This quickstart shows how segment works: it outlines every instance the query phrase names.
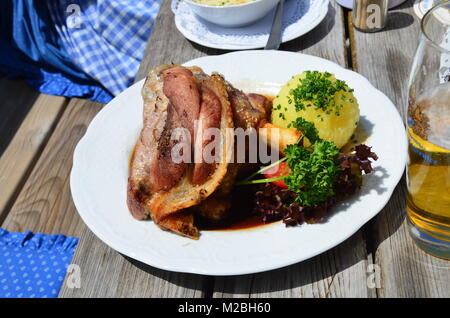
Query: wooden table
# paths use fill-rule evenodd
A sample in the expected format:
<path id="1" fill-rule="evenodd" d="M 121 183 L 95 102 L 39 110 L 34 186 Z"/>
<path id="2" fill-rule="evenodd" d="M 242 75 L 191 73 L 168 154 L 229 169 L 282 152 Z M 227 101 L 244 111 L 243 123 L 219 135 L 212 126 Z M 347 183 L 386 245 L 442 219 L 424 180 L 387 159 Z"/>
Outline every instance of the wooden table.
<path id="1" fill-rule="evenodd" d="M 81 270 L 81 288 L 72 288 L 65 283 L 60 293 L 60 297 L 450 297 L 450 263 L 427 255 L 416 247 L 407 233 L 405 217 L 405 199 L 404 178 L 400 183 L 386 207 L 372 220 L 348 240 L 331 250 L 304 262 L 280 269 L 258 274 L 229 277 L 212 277 L 163 271 L 124 257 L 104 244 L 89 231 L 78 216 L 70 196 L 69 181 L 73 150 L 92 119 L 104 105 L 80 99 L 68 99 L 35 93 L 21 82 L 2 80 L 0 84 L 0 96 L 10 96 L 2 99 L 0 114 L 9 123 L 0 125 L 1 140 L 0 177 L 0 222 L 4 228 L 13 231 L 29 230 L 78 236 L 80 241 L 72 263 L 79 265 Z M 351 26 L 349 14 L 331 0 L 328 14 L 322 23 L 307 35 L 282 45 L 281 50 L 301 52 L 322 57 L 359 72 L 370 80 L 372 84 L 389 96 L 399 109 L 405 101 L 405 86 L 419 34 L 418 20 L 412 9 L 412 0 L 390 12 L 388 26 L 384 31 L 373 34 L 360 33 Z M 149 68 L 162 63 L 182 62 L 205 55 L 221 54 L 226 52 L 206 48 L 187 41 L 175 28 L 169 1 L 165 0 L 157 19 L 136 80 L 143 78 Z"/>

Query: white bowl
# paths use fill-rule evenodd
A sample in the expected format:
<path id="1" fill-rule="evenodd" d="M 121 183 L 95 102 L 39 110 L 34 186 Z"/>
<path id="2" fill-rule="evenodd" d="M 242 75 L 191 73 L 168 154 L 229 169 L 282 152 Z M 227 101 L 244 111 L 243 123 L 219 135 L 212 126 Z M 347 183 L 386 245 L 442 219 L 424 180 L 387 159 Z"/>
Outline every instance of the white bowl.
<path id="1" fill-rule="evenodd" d="M 242 4 L 237 5 L 219 6 L 214 6 L 197 3 L 190 0 L 184 0 L 195 14 L 207 21 L 224 27 L 241 27 L 253 23 L 267 15 L 272 8 L 276 6 L 279 0 L 257 0 Z"/>

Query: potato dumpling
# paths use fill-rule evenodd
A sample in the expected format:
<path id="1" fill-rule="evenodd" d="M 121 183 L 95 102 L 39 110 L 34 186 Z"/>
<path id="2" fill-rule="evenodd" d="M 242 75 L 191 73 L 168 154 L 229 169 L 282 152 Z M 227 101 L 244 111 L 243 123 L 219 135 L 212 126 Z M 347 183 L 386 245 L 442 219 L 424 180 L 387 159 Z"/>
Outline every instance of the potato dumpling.
<path id="1" fill-rule="evenodd" d="M 345 82 L 337 79 L 332 74 L 325 72 L 311 71 L 307 71 L 299 75 L 295 76 L 286 84 L 281 89 L 277 97 L 273 100 L 272 123 L 277 126 L 286 127 L 298 117 L 314 123 L 319 133 L 319 137 L 325 140 L 334 142 L 338 148 L 343 147 L 349 140 L 353 134 L 359 122 L 359 106 L 357 101 L 353 94 L 353 90 L 348 87 Z"/>

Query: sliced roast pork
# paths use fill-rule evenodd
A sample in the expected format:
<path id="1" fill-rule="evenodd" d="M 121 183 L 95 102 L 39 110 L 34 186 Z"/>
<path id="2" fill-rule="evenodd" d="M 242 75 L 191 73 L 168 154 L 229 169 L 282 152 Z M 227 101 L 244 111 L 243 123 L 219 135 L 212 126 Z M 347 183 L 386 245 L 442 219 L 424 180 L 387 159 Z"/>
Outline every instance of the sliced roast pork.
<path id="1" fill-rule="evenodd" d="M 198 204 L 213 193 L 220 185 L 227 172 L 234 141 L 233 136 L 226 128 L 233 128 L 233 116 L 225 83 L 219 75 L 208 76 L 196 67 L 189 68 L 176 65 L 162 65 L 150 71 L 141 92 L 144 100 L 143 127 L 132 160 L 128 184 L 127 201 L 131 214 L 138 219 L 145 219 L 151 217 L 159 227 L 193 238 L 198 238 L 198 231 L 193 222 L 193 217 L 186 209 Z M 197 153 L 197 149 L 203 149 L 216 140 L 210 137 L 201 138 L 199 132 L 209 128 L 217 128 L 220 134 L 221 149 L 213 162 L 207 162 Z M 181 150 L 180 156 L 182 160 L 173 160 L 174 148 Z M 174 138 L 174 132 L 179 129 L 186 132 Z M 198 125 L 195 125 L 197 119 L 201 119 Z M 191 164 L 193 157 L 198 160 Z"/>

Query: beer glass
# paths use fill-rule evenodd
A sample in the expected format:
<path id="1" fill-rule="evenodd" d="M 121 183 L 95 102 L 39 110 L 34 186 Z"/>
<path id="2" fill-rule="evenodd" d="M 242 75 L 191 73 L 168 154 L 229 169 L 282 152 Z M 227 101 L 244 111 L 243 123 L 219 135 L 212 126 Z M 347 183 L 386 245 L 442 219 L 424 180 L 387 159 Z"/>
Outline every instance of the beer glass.
<path id="1" fill-rule="evenodd" d="M 418 246 L 431 255 L 450 260 L 450 1 L 436 5 L 426 13 L 421 22 L 421 36 L 414 60 L 409 82 L 409 92 L 405 110 L 406 118 L 406 126 L 409 144 L 408 149 L 407 184 L 407 203 L 408 225 L 411 236 Z"/>

